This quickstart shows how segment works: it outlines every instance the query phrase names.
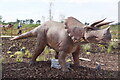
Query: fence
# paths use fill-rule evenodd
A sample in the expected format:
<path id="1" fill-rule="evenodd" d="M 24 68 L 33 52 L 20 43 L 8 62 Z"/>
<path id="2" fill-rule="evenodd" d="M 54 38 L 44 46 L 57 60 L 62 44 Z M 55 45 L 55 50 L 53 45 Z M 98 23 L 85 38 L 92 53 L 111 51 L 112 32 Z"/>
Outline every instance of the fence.
<path id="1" fill-rule="evenodd" d="M 1 35 L 14 36 L 18 35 L 18 33 L 20 29 L 12 28 L 7 28 L 6 30 L 2 28 L 1 29 Z M 27 32 L 33 29 L 34 28 L 21 28 L 22 32 L 23 33 Z"/>

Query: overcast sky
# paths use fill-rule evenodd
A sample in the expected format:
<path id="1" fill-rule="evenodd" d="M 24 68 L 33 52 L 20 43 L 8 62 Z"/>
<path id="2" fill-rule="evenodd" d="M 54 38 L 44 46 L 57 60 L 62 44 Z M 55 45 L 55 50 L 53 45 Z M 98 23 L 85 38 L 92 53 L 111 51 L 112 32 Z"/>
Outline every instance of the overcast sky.
<path id="1" fill-rule="evenodd" d="M 90 23 L 100 19 L 107 18 L 106 22 L 107 21 L 113 21 L 117 22 L 118 20 L 118 4 L 119 0 L 53 0 L 53 4 L 52 9 L 53 18 L 54 20 L 59 21 L 60 19 L 60 15 L 64 15 L 65 17 L 72 16 L 78 19 L 82 22 L 90 22 Z M 16 21 L 16 19 L 24 19 L 22 20 L 28 19 L 39 20 L 43 20 L 42 16 L 44 16 L 46 21 L 48 20 L 49 12 L 48 13 L 49 7 L 49 0 L 0 0 L 0 15 L 4 18 L 1 20 L 5 20 L 7 22 Z"/>

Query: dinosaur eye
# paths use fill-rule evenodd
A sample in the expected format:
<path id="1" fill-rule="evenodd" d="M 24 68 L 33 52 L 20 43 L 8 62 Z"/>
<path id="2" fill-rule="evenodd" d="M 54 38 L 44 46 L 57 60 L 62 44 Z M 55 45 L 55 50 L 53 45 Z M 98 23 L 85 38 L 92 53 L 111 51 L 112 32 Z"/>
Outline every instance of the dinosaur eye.
<path id="1" fill-rule="evenodd" d="M 102 34 L 105 36 L 106 34 L 107 33 Z"/>

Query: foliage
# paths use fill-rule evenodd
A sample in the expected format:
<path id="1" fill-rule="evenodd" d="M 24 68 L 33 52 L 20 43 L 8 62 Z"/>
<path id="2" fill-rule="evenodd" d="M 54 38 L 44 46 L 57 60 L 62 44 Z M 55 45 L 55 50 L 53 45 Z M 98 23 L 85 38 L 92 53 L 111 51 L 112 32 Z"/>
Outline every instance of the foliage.
<path id="1" fill-rule="evenodd" d="M 27 24 L 33 24 L 34 21 L 36 24 L 40 24 L 41 22 L 41 20 L 37 20 L 36 23 L 33 19 L 29 19 L 21 20 L 17 19 L 16 22 L 16 23 Z"/>
<path id="2" fill-rule="evenodd" d="M 29 50 L 24 47 L 22 47 L 20 51 L 15 52 L 14 54 L 10 55 L 10 58 L 16 57 L 15 61 L 16 59 L 16 62 L 22 62 L 23 61 L 23 57 L 27 56 L 25 57 L 30 58 L 32 57 L 32 55 Z"/>
<path id="3" fill-rule="evenodd" d="M 32 55 L 28 49 L 27 51 L 26 49 L 25 54 L 27 57 L 27 58 L 31 58 L 32 56 Z"/>
<path id="4" fill-rule="evenodd" d="M 52 55 L 54 55 L 52 54 L 56 52 L 52 49 L 50 49 L 47 45 L 44 50 L 42 55 L 38 56 L 39 57 L 35 60 L 40 61 L 45 61 L 50 59 L 54 57 L 49 55 Z"/>
<path id="5" fill-rule="evenodd" d="M 17 56 L 16 61 L 17 62 L 22 62 L 23 60 L 23 58 L 19 56 Z"/>
<path id="6" fill-rule="evenodd" d="M 110 53 L 112 52 L 113 48 L 117 48 L 118 47 L 118 43 L 116 42 L 112 42 L 114 41 L 110 42 L 109 46 L 108 47 L 107 52 Z"/>
<path id="7" fill-rule="evenodd" d="M 40 24 L 41 22 L 42 21 L 38 20 L 37 19 L 36 24 Z"/>
<path id="8" fill-rule="evenodd" d="M 9 54 L 13 53 L 11 51 L 7 51 L 8 55 Z"/>
<path id="9" fill-rule="evenodd" d="M 47 54 L 49 53 L 49 49 L 47 45 L 44 50 L 44 53 Z"/>
<path id="10" fill-rule="evenodd" d="M 10 58 L 12 58 L 16 55 L 10 55 Z"/>
<path id="11" fill-rule="evenodd" d="M 18 51 L 14 53 L 14 55 L 22 57 L 24 56 L 24 53 L 22 51 Z"/>
<path id="12" fill-rule="evenodd" d="M 109 46 L 107 50 L 108 53 L 111 53 L 112 49 L 112 46 Z"/>
<path id="13" fill-rule="evenodd" d="M 84 52 L 88 55 L 90 55 L 91 54 L 90 50 L 93 48 L 91 47 L 92 45 L 93 44 L 90 43 L 82 45 L 82 48 Z"/>
<path id="14" fill-rule="evenodd" d="M 89 51 L 91 48 L 91 44 L 89 42 L 88 44 L 82 45 L 82 49 L 85 51 Z"/>
<path id="15" fill-rule="evenodd" d="M 38 56 L 36 60 L 37 61 L 45 61 L 45 56 Z"/>
<path id="16" fill-rule="evenodd" d="M 5 58 L 4 57 L 0 57 L 0 63 L 4 62 L 5 60 Z"/>
<path id="17" fill-rule="evenodd" d="M 99 44 L 98 45 L 101 49 L 101 51 L 105 51 L 105 45 Z"/>
<path id="18" fill-rule="evenodd" d="M 22 51 L 18 51 L 13 54 L 16 56 L 16 62 L 22 62 L 23 60 L 24 53 Z"/>
<path id="19" fill-rule="evenodd" d="M 92 53 L 90 52 L 86 52 L 87 55 L 90 55 Z"/>

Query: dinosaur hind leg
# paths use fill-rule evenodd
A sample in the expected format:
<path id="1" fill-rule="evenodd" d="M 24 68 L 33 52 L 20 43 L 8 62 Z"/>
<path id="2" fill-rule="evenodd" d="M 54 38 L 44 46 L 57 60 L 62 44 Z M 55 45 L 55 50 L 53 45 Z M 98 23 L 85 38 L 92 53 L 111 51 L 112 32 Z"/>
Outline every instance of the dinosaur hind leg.
<path id="1" fill-rule="evenodd" d="M 68 72 L 69 70 L 66 65 L 66 63 L 65 59 L 67 55 L 68 54 L 63 51 L 60 51 L 59 53 L 58 60 L 59 58 L 59 63 L 61 66 L 61 70 L 65 72 Z"/>
<path id="2" fill-rule="evenodd" d="M 32 61 L 33 62 L 35 62 L 37 57 L 42 53 L 46 45 L 46 38 L 43 36 L 41 35 L 37 37 L 37 43 L 35 51 L 35 54 L 33 54 Z"/>

